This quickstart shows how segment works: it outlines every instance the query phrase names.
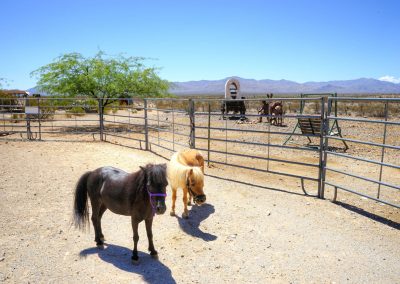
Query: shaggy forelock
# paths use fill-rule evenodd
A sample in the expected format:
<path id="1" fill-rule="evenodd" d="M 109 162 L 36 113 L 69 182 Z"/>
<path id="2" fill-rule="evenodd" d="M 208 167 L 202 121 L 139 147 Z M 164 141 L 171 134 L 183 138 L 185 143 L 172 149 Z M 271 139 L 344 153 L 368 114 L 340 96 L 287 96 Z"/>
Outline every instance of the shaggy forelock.
<path id="1" fill-rule="evenodd" d="M 166 172 L 166 164 L 155 164 L 157 165 L 152 164 L 148 164 L 146 167 L 152 182 L 155 184 L 165 184 L 167 183 Z"/>

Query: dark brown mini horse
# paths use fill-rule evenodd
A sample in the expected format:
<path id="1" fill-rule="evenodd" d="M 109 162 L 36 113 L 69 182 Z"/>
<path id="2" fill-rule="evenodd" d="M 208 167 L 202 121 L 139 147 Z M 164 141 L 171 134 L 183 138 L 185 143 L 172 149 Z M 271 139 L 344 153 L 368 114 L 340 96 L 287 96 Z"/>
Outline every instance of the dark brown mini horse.
<path id="1" fill-rule="evenodd" d="M 156 214 L 163 214 L 166 210 L 165 200 L 166 194 L 166 188 L 168 184 L 166 174 L 166 164 L 157 165 L 149 164 L 134 173 L 129 174 L 119 169 L 111 167 L 104 167 L 88 172 L 81 176 L 76 186 L 74 202 L 74 222 L 77 227 L 82 228 L 89 222 L 88 203 L 88 195 L 90 200 L 92 209 L 92 216 L 91 218 L 95 232 L 95 241 L 98 246 L 102 247 L 104 243 L 104 237 L 101 226 L 101 220 L 102 216 L 107 209 L 117 214 L 131 216 L 134 246 L 132 257 L 133 262 L 138 262 L 137 245 L 139 239 L 138 230 L 138 225 L 141 221 L 145 220 L 147 234 L 149 245 L 148 249 L 153 257 L 157 257 L 157 252 L 154 247 L 153 241 L 152 228 L 153 216 Z"/>

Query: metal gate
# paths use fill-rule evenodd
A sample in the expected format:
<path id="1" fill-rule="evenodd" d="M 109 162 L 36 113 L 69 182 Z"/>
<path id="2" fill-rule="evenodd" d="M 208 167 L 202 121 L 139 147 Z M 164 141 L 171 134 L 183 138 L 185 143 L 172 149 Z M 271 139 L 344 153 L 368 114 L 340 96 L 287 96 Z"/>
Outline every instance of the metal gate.
<path id="1" fill-rule="evenodd" d="M 400 99 L 395 98 L 328 98 L 328 108 L 326 116 L 326 125 L 331 124 L 333 120 L 342 122 L 347 129 L 357 128 L 357 133 L 348 131 L 348 135 L 341 137 L 336 136 L 332 133 L 327 132 L 324 137 L 324 166 L 321 178 L 322 188 L 321 196 L 323 199 L 326 186 L 333 187 L 334 191 L 333 200 L 336 201 L 339 190 L 347 193 L 354 194 L 363 198 L 374 200 L 400 209 L 400 122 L 399 117 Z M 346 110 L 342 115 L 332 115 L 332 107 L 338 104 L 344 108 L 349 108 L 356 103 L 358 109 L 365 109 L 363 117 L 350 117 Z M 350 153 L 342 153 L 335 151 L 337 143 L 348 143 L 351 150 Z M 357 188 L 352 187 L 353 181 L 363 181 L 362 186 Z M 333 161 L 340 161 L 335 164 L 331 165 Z M 363 167 L 368 170 L 359 170 Z M 366 171 L 369 176 L 364 176 Z M 370 117 L 371 113 L 375 117 Z"/>

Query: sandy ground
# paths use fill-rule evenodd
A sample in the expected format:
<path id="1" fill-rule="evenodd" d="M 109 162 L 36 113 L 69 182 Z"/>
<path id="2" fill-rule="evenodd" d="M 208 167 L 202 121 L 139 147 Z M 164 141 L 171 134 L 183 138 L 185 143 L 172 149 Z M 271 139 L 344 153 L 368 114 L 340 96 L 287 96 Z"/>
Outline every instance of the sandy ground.
<path id="1" fill-rule="evenodd" d="M 129 217 L 120 216 L 107 211 L 103 218 L 103 229 L 107 242 L 105 250 L 99 250 L 95 247 L 93 229 L 83 232 L 71 227 L 73 189 L 78 179 L 85 171 L 108 165 L 118 167 L 130 172 L 149 162 L 166 162 L 163 158 L 149 152 L 135 150 L 102 142 L 30 142 L 1 140 L 0 145 L 0 277 L 0 281 L 8 283 L 230 283 L 395 283 L 400 283 L 399 210 L 391 209 L 392 222 L 386 222 L 336 204 L 304 195 L 297 183 L 263 173 L 245 172 L 222 166 L 206 169 L 205 191 L 208 203 L 201 207 L 193 206 L 189 220 L 180 219 L 184 204 L 177 202 L 177 218 L 165 214 L 155 218 L 153 229 L 155 245 L 159 253 L 159 261 L 152 259 L 147 252 L 147 240 L 143 223 L 139 228 L 140 239 L 139 247 L 141 262 L 138 266 L 131 265 L 132 233 Z M 243 183 L 229 181 L 232 176 Z M 170 208 L 170 195 L 166 203 Z M 265 185 L 256 187 L 251 184 Z"/>

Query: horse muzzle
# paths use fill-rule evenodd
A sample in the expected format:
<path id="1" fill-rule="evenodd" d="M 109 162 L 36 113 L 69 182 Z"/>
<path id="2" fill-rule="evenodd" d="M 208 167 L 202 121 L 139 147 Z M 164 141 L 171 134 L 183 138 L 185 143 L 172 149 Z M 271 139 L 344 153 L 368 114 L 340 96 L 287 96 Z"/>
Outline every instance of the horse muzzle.
<path id="1" fill-rule="evenodd" d="M 156 213 L 158 215 L 164 214 L 166 211 L 166 206 L 164 202 L 164 204 L 160 202 L 158 202 L 156 206 L 155 214 Z"/>
<path id="2" fill-rule="evenodd" d="M 205 203 L 206 199 L 206 195 L 202 194 L 204 195 L 198 195 L 193 198 L 194 202 L 199 205 L 203 205 L 201 204 Z"/>

